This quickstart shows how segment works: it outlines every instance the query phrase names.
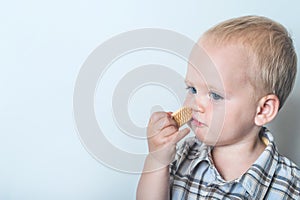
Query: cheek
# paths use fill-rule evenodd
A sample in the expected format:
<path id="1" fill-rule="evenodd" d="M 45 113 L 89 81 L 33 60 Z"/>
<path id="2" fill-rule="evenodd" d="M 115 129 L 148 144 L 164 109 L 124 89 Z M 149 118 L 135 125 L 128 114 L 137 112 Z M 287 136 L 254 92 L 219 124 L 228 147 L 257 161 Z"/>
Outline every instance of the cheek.
<path id="1" fill-rule="evenodd" d="M 230 118 L 230 114 L 227 109 L 224 102 L 219 102 L 221 103 L 215 104 L 211 103 L 206 109 L 206 114 L 207 120 L 211 121 L 210 122 L 211 128 L 213 127 L 217 127 L 218 130 L 222 129 L 222 128 L 224 125 L 227 118 L 231 119 Z"/>
<path id="2" fill-rule="evenodd" d="M 225 103 L 225 101 L 219 101 L 221 102 L 213 103 L 211 101 L 208 107 L 208 109 L 214 114 L 212 115 L 221 116 L 224 118 L 224 116 L 229 109 L 227 109 L 228 107 Z"/>
<path id="3" fill-rule="evenodd" d="M 211 106 L 210 109 L 207 109 L 207 117 L 209 120 L 212 128 L 213 127 L 217 127 L 217 129 L 221 129 L 223 126 L 225 122 L 226 116 L 225 109 L 221 107 L 213 106 Z"/>
<path id="4" fill-rule="evenodd" d="M 252 117 L 251 108 L 249 105 L 248 107 L 244 104 L 232 104 L 230 103 L 225 106 L 224 124 L 225 124 L 228 126 L 233 126 L 237 124 L 237 123 L 241 124 L 248 123 L 250 122 Z"/>

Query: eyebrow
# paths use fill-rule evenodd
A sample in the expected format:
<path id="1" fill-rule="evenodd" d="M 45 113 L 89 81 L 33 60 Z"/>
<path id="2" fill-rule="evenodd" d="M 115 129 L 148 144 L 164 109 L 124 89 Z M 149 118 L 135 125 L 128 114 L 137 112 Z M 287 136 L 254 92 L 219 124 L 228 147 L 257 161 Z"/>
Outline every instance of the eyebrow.
<path id="1" fill-rule="evenodd" d="M 192 85 L 191 81 L 190 81 L 186 79 L 185 80 L 184 82 L 188 85 Z"/>

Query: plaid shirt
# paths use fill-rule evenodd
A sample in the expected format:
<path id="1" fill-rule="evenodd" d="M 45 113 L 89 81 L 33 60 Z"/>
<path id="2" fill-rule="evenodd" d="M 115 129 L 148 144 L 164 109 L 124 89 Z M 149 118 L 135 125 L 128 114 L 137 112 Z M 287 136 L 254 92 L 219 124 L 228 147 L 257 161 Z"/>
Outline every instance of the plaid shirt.
<path id="1" fill-rule="evenodd" d="M 268 144 L 264 151 L 251 167 L 239 178 L 232 181 L 225 181 L 220 175 L 213 164 L 211 153 L 212 147 L 206 145 L 202 143 L 195 138 L 190 138 L 186 140 L 178 151 L 175 160 L 170 166 L 170 177 L 171 199 L 228 199 L 232 200 L 249 199 L 257 200 L 262 199 L 269 199 L 273 200 L 282 199 L 300 199 L 300 169 L 292 162 L 279 154 L 274 142 L 273 136 L 266 128 L 261 134 L 268 139 Z"/>

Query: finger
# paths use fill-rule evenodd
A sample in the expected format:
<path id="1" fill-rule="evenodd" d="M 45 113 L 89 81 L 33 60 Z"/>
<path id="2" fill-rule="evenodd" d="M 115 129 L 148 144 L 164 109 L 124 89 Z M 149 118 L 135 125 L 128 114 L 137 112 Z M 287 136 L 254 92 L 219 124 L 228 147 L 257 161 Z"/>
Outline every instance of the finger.
<path id="1" fill-rule="evenodd" d="M 152 124 L 156 123 L 163 118 L 168 117 L 169 115 L 168 113 L 164 112 L 154 112 L 151 116 L 149 120 L 149 124 Z"/>
<path id="2" fill-rule="evenodd" d="M 168 116 L 164 117 L 160 119 L 152 125 L 155 127 L 155 130 L 160 131 L 161 131 L 165 128 L 166 128 L 170 126 L 176 126 L 177 128 L 177 124 L 175 120 L 170 117 L 172 116 Z"/>
<path id="3" fill-rule="evenodd" d="M 176 134 L 178 130 L 177 126 L 174 125 L 170 125 L 162 129 L 161 134 L 165 137 L 167 137 L 171 135 Z"/>
<path id="4" fill-rule="evenodd" d="M 184 128 L 186 129 L 183 129 L 179 131 L 178 131 L 177 135 L 174 140 L 174 142 L 175 144 L 179 142 L 181 140 L 187 135 L 190 133 L 190 129 L 188 128 Z"/>
<path id="5" fill-rule="evenodd" d="M 169 125 L 162 128 L 164 129 L 161 130 L 156 130 L 152 132 L 152 134 L 147 133 L 149 134 L 147 135 L 149 139 L 153 137 L 157 137 L 157 136 L 162 140 L 167 138 L 165 137 L 168 137 L 172 135 L 177 133 L 178 129 L 177 126 L 173 125 Z"/>
<path id="6" fill-rule="evenodd" d="M 170 135 L 166 137 L 162 137 L 160 138 L 161 142 L 165 144 L 166 143 L 170 143 L 168 144 L 173 145 L 177 143 L 187 135 L 190 131 L 190 129 L 188 128 L 186 128 L 179 131 L 177 131 L 173 134 L 170 134 Z"/>

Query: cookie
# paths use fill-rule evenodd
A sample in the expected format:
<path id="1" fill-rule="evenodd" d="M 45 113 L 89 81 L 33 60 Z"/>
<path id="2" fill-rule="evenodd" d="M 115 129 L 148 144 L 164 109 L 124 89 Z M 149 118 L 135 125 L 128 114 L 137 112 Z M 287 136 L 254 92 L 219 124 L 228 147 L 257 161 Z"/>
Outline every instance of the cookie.
<path id="1" fill-rule="evenodd" d="M 179 127 L 180 127 L 189 121 L 192 117 L 192 109 L 188 107 L 182 107 L 171 115 L 176 122 L 178 126 Z"/>

